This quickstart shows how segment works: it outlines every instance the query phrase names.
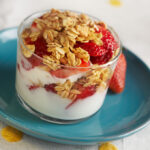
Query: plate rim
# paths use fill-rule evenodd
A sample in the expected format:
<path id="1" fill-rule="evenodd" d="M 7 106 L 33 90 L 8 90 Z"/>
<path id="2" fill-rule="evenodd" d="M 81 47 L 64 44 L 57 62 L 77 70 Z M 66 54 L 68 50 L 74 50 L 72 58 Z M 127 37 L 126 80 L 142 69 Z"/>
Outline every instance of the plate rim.
<path id="1" fill-rule="evenodd" d="M 63 137 L 58 136 L 50 135 L 49 136 L 44 134 L 40 131 L 40 132 L 38 131 L 38 136 L 39 134 L 42 138 L 42 139 L 55 142 L 57 139 L 57 142 L 61 143 L 65 143 L 70 144 L 71 141 L 71 144 L 89 144 L 96 143 L 100 141 L 106 141 L 115 140 L 126 137 L 135 133 L 138 131 L 139 131 L 144 128 L 150 124 L 150 117 L 145 118 L 147 119 L 142 120 L 142 122 L 136 123 L 136 126 L 130 129 L 127 130 L 129 131 L 124 131 L 120 133 L 113 136 L 109 136 L 105 137 L 101 135 L 82 137 L 84 138 L 76 137 L 75 138 L 71 137 L 71 138 L 63 136 Z M 35 131 L 31 129 L 23 126 L 19 122 L 14 119 L 16 118 L 11 117 L 11 116 L 4 112 L 0 109 L 0 120 L 4 121 L 2 122 L 7 122 L 7 124 L 11 125 L 18 128 L 27 134 L 34 136 L 34 134 L 37 134 L 37 130 Z M 144 67 L 149 73 L 150 71 L 149 66 L 138 56 L 133 52 L 128 49 L 127 47 L 123 46 L 123 48 L 127 50 L 131 55 L 135 55 L 134 56 Z M 11 30 L 17 30 L 17 27 L 9 27 L 11 28 L 7 28 L 0 30 L 0 35 L 3 31 L 4 32 Z M 50 139 L 45 139 L 48 137 Z M 28 133 L 31 132 L 31 134 Z M 41 139 L 40 136 L 39 138 Z M 35 137 L 37 137 L 36 135 Z M 90 143 L 87 143 L 88 142 Z"/>

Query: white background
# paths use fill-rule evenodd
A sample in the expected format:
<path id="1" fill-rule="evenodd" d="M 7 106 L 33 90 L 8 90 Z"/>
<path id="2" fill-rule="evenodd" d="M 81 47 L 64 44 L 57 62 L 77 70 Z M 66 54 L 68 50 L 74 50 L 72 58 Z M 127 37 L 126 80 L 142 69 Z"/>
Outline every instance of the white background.
<path id="1" fill-rule="evenodd" d="M 57 8 L 75 10 L 89 14 L 97 17 L 106 22 L 115 29 L 119 36 L 124 46 L 125 46 L 135 53 L 150 67 L 150 0 L 122 0 L 122 6 L 118 7 L 112 6 L 109 4 L 108 0 L 0 0 L 0 30 L 7 27 L 18 26 L 23 19 L 27 16 L 34 12 L 41 10 L 53 8 Z M 65 150 L 81 150 L 79 149 L 88 150 L 96 150 L 99 145 L 89 146 L 70 146 L 58 144 L 50 143 L 38 140 L 25 135 L 22 141 L 15 143 L 8 143 L 0 137 L 0 150 L 31 150 L 29 149 L 36 150 L 60 150 L 58 149 Z M 115 142 L 119 149 L 120 150 L 150 150 L 150 126 L 143 130 L 129 137 Z M 3 126 L 2 122 L 0 127 Z"/>

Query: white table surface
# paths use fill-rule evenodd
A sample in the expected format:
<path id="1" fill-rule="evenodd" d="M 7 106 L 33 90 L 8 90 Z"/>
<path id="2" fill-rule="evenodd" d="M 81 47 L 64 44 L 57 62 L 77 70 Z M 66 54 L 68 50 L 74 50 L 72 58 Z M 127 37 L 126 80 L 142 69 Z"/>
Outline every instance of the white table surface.
<path id="1" fill-rule="evenodd" d="M 123 5 L 119 7 L 111 6 L 107 0 L 0 0 L 0 30 L 5 28 L 14 26 L 18 26 L 21 21 L 28 15 L 36 11 L 52 8 L 58 8 L 74 10 L 80 11 L 98 17 L 102 20 L 106 22 L 114 28 L 119 35 L 122 43 L 137 55 L 150 67 L 150 0 L 121 0 Z M 30 136 L 24 135 L 23 139 L 19 142 L 14 143 L 10 143 L 6 141 L 0 136 L 0 150 L 97 150 L 99 145 L 87 146 L 79 146 L 65 145 L 48 142 L 36 139 Z M 131 136 L 117 141 L 112 142 L 117 146 L 119 150 L 150 150 L 150 125 L 138 133 Z M 1 122 L 0 121 L 0 129 L 6 125 Z"/>

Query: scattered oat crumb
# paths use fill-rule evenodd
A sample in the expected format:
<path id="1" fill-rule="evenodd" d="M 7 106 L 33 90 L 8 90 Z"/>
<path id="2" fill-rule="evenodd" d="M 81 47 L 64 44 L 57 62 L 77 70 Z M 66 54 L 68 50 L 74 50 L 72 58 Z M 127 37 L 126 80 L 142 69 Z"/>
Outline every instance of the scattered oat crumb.
<path id="1" fill-rule="evenodd" d="M 107 143 L 101 144 L 98 150 L 118 150 L 116 146 L 108 142 Z"/>
<path id="2" fill-rule="evenodd" d="M 109 3 L 114 6 L 121 6 L 122 4 L 123 3 L 119 0 L 109 0 Z"/>
<path id="3" fill-rule="evenodd" d="M 8 126 L 4 127 L 1 131 L 1 134 L 4 139 L 9 142 L 17 142 L 21 140 L 23 136 L 23 133 L 20 131 L 12 127 Z"/>

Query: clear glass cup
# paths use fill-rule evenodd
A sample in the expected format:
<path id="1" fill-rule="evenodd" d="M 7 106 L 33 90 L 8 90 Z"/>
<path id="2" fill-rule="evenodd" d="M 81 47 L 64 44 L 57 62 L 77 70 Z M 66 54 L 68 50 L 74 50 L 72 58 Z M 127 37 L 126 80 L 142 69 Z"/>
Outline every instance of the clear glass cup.
<path id="1" fill-rule="evenodd" d="M 112 28 L 108 28 L 115 38 L 119 45 L 119 51 L 117 55 L 113 59 L 107 63 L 102 65 L 95 65 L 88 67 L 73 67 L 61 65 L 57 65 L 56 63 L 50 61 L 46 58 L 43 58 L 32 53 L 31 49 L 25 46 L 22 39 L 21 34 L 24 29 L 30 26 L 32 22 L 35 18 L 39 17 L 47 11 L 43 11 L 34 14 L 28 17 L 23 21 L 19 27 L 18 32 L 18 45 L 17 58 L 16 81 L 16 90 L 19 98 L 18 98 L 21 103 L 28 111 L 44 120 L 55 123 L 64 124 L 72 123 L 80 121 L 96 113 L 101 107 L 104 101 L 110 81 L 118 59 L 122 51 L 119 39 L 117 35 Z M 53 66 L 59 68 L 55 71 L 50 70 Z M 29 59 L 27 56 L 31 54 L 32 55 Z M 97 20 L 93 17 L 90 18 Z"/>

